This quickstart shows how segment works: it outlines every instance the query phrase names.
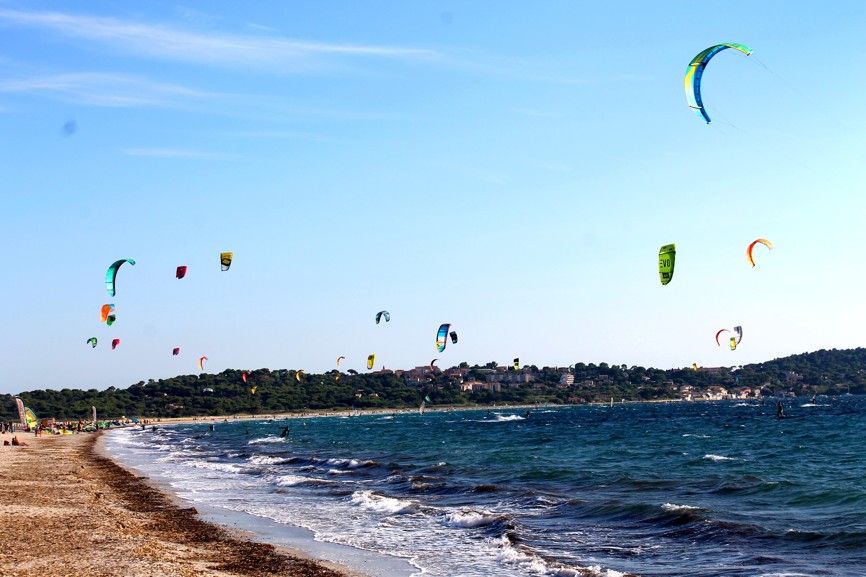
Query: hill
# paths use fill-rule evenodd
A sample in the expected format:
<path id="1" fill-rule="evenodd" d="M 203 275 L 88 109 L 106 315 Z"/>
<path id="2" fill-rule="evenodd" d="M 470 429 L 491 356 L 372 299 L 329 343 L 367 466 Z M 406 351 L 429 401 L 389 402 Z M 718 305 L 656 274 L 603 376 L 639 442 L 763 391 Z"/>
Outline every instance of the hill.
<path id="1" fill-rule="evenodd" d="M 445 370 L 422 367 L 404 371 L 383 371 L 361 374 L 331 372 L 309 375 L 289 370 L 261 369 L 249 372 L 245 384 L 240 370 L 229 369 L 218 374 L 182 375 L 167 379 L 143 381 L 124 388 L 110 387 L 104 391 L 71 389 L 28 391 L 17 396 L 40 417 L 53 417 L 59 420 L 89 420 L 93 406 L 104 419 L 125 416 L 150 418 L 236 414 L 241 413 L 265 414 L 323 410 L 417 407 L 426 396 L 432 405 L 463 405 L 497 403 L 585 403 L 610 399 L 641 400 L 687 398 L 720 398 L 731 395 L 748 398 L 758 396 L 866 393 L 866 348 L 821 350 L 739 367 L 713 367 L 658 369 L 635 366 L 577 363 L 568 367 L 500 367 L 494 362 L 470 367 L 467 363 Z M 3 420 L 18 421 L 14 395 L 0 395 Z"/>

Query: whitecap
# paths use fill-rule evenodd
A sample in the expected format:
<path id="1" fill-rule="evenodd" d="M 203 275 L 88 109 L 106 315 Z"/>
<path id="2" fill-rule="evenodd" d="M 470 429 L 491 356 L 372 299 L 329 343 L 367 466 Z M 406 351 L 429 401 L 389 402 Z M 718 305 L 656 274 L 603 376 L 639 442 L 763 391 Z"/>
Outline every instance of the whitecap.
<path id="1" fill-rule="evenodd" d="M 474 528 L 489 525 L 497 521 L 498 516 L 488 513 L 483 513 L 470 510 L 461 510 L 446 514 L 445 525 L 453 527 L 470 528 Z"/>
<path id="2" fill-rule="evenodd" d="M 394 514 L 405 513 L 415 509 L 416 505 L 410 501 L 393 498 L 380 495 L 368 490 L 357 491 L 352 494 L 351 501 L 352 503 L 374 511 L 390 514 Z"/>
<path id="3" fill-rule="evenodd" d="M 261 438 L 253 439 L 248 442 L 248 444 L 273 443 L 278 443 L 285 442 L 284 438 L 277 436 L 268 436 Z"/>
<path id="4" fill-rule="evenodd" d="M 702 458 L 704 459 L 716 461 L 730 461 L 737 460 L 734 458 L 717 455 L 711 454 L 707 454 Z"/>
<path id="5" fill-rule="evenodd" d="M 661 509 L 665 511 L 671 512 L 675 512 L 700 509 L 700 507 L 695 506 L 672 504 L 674 503 L 665 503 L 661 505 Z"/>

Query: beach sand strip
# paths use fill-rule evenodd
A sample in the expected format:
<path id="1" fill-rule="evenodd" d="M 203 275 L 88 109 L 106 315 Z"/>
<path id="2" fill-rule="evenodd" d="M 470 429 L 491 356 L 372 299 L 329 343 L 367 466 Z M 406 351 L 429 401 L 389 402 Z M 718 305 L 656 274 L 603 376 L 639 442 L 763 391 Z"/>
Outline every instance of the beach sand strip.
<path id="1" fill-rule="evenodd" d="M 200 519 L 194 508 L 184 506 L 153 486 L 146 478 L 137 476 L 100 454 L 94 447 L 99 433 L 37 437 L 19 432 L 18 437 L 28 446 L 0 446 L 0 525 L 4 531 L 0 552 L 0 575 L 12 577 L 93 575 L 126 577 L 133 576 L 163 577 L 226 576 L 346 577 L 349 573 L 338 572 L 314 561 L 287 554 L 271 545 L 232 535 L 221 527 Z M 2 440 L 11 440 L 12 435 L 1 435 Z"/>

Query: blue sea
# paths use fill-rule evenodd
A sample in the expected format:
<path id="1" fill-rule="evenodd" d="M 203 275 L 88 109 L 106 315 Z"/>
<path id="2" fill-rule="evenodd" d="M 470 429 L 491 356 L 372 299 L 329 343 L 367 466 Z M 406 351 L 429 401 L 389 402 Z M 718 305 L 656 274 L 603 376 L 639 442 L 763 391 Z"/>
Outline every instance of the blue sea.
<path id="1" fill-rule="evenodd" d="M 195 506 L 244 514 L 252 531 L 309 530 L 317 542 L 333 543 L 406 559 L 406 575 L 447 576 L 709 576 L 866 576 L 866 398 L 857 396 L 782 399 L 787 418 L 776 418 L 776 402 L 618 403 L 611 406 L 542 407 L 518 409 L 441 411 L 286 419 L 216 420 L 213 432 L 208 421 L 145 430 L 123 429 L 108 434 L 107 449 L 113 457 L 164 483 Z"/>

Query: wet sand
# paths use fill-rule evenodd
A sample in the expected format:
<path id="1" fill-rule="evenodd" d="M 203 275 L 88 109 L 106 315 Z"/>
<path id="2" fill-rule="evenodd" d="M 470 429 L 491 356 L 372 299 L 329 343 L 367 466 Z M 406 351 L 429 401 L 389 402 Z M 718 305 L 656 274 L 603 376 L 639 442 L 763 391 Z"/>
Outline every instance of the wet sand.
<path id="1" fill-rule="evenodd" d="M 220 576 L 349 577 L 351 572 L 292 555 L 271 545 L 231 535 L 220 526 L 201 520 L 194 508 L 184 506 L 156 488 L 144 477 L 138 477 L 100 454 L 95 447 L 99 433 L 34 437 L 20 432 L 17 437 L 28 446 L 0 446 L 0 524 L 4 533 L 0 547 L 0 576 L 29 577 L 33 575 L 71 576 L 76 575 L 177 577 Z M 1 440 L 11 440 L 12 435 L 0 435 Z"/>

